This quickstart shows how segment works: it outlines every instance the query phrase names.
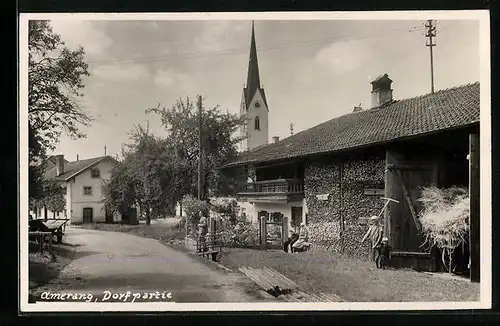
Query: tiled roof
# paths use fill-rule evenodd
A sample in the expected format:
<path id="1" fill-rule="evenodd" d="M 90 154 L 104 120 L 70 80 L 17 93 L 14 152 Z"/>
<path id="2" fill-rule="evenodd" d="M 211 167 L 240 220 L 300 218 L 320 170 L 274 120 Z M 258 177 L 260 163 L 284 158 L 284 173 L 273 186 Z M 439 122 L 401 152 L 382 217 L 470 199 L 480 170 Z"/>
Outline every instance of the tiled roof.
<path id="1" fill-rule="evenodd" d="M 468 125 L 479 121 L 480 106 L 479 83 L 477 82 L 472 84 L 456 87 L 413 98 L 393 101 L 376 108 L 348 114 L 330 120 L 277 142 L 241 154 L 237 159 L 222 166 L 222 168 L 239 165 L 259 163 L 351 149 L 358 147 L 383 143 L 407 137 L 416 136 Z"/>
<path id="2" fill-rule="evenodd" d="M 64 174 L 57 176 L 56 173 L 56 167 L 52 167 L 45 172 L 44 177 L 47 179 L 66 180 L 72 177 L 106 158 L 114 159 L 108 156 L 99 157 L 88 159 L 71 162 L 64 162 Z"/>

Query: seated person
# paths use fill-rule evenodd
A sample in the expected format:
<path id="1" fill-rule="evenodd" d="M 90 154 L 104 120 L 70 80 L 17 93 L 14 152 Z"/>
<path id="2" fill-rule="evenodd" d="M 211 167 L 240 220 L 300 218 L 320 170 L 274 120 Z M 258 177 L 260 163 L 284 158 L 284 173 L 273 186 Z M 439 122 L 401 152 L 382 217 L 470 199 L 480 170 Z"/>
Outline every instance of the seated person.
<path id="1" fill-rule="evenodd" d="M 292 231 L 291 230 L 291 234 L 287 241 L 284 244 L 284 252 L 288 252 L 289 246 L 293 246 L 294 243 L 299 239 L 299 235 L 296 232 Z"/>
<path id="2" fill-rule="evenodd" d="M 302 222 L 300 226 L 301 226 L 299 235 L 299 239 L 292 245 L 292 252 L 295 252 L 309 247 L 310 243 L 307 242 L 308 238 L 308 231 L 306 226 L 304 222 Z"/>

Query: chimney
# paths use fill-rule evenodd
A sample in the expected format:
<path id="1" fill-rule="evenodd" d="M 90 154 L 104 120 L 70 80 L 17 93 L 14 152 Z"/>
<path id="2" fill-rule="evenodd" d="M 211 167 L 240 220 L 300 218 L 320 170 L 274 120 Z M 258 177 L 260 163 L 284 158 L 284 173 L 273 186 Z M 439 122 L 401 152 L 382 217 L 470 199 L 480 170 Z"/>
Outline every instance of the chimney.
<path id="1" fill-rule="evenodd" d="M 273 139 L 273 143 L 275 143 L 279 142 L 279 136 L 274 136 Z"/>
<path id="2" fill-rule="evenodd" d="M 388 76 L 387 72 L 386 74 L 380 76 L 371 82 L 372 86 L 371 97 L 371 108 L 376 108 L 387 102 L 392 101 L 392 91 L 391 87 L 392 81 Z"/>
<path id="3" fill-rule="evenodd" d="M 57 155 L 55 156 L 56 164 L 56 172 L 57 176 L 58 176 L 64 173 L 64 155 Z"/>
<path id="4" fill-rule="evenodd" d="M 362 109 L 361 104 L 357 105 L 359 106 L 354 106 L 353 113 L 359 112 L 363 110 L 363 107 Z"/>

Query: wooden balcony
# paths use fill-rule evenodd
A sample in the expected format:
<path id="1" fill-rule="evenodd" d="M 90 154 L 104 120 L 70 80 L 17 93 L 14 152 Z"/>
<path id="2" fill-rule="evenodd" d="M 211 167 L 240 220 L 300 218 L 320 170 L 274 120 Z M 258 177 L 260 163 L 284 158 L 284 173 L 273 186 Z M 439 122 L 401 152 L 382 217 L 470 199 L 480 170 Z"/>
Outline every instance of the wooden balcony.
<path id="1" fill-rule="evenodd" d="M 303 181 L 299 179 L 276 179 L 278 180 L 261 181 L 245 184 L 242 190 L 238 194 L 238 199 L 243 201 L 254 202 L 281 202 L 283 203 L 295 201 L 301 201 L 304 197 L 304 192 Z"/>

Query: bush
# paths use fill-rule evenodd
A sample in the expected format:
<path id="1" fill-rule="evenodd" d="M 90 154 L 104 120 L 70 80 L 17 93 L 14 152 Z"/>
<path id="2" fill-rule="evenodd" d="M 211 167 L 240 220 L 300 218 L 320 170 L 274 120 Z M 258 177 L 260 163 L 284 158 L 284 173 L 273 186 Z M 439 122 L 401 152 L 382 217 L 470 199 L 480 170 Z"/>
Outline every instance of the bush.
<path id="1" fill-rule="evenodd" d="M 221 233 L 222 239 L 223 244 L 228 247 L 240 247 L 244 248 L 251 247 L 259 243 L 259 231 L 258 226 L 250 222 L 244 217 L 237 217 L 235 224 L 227 222 L 223 224 Z"/>
<path id="2" fill-rule="evenodd" d="M 206 210 L 206 204 L 202 201 L 189 195 L 186 195 L 182 200 L 182 208 L 186 215 L 190 224 L 194 224 L 195 225 L 198 223 L 199 219 L 199 212 L 202 210 Z"/>
<path id="3" fill-rule="evenodd" d="M 234 225 L 236 224 L 237 220 L 237 215 L 239 211 L 239 207 L 236 199 L 231 197 L 219 197 L 211 200 L 211 210 L 216 213 L 225 221 L 227 221 Z"/>

